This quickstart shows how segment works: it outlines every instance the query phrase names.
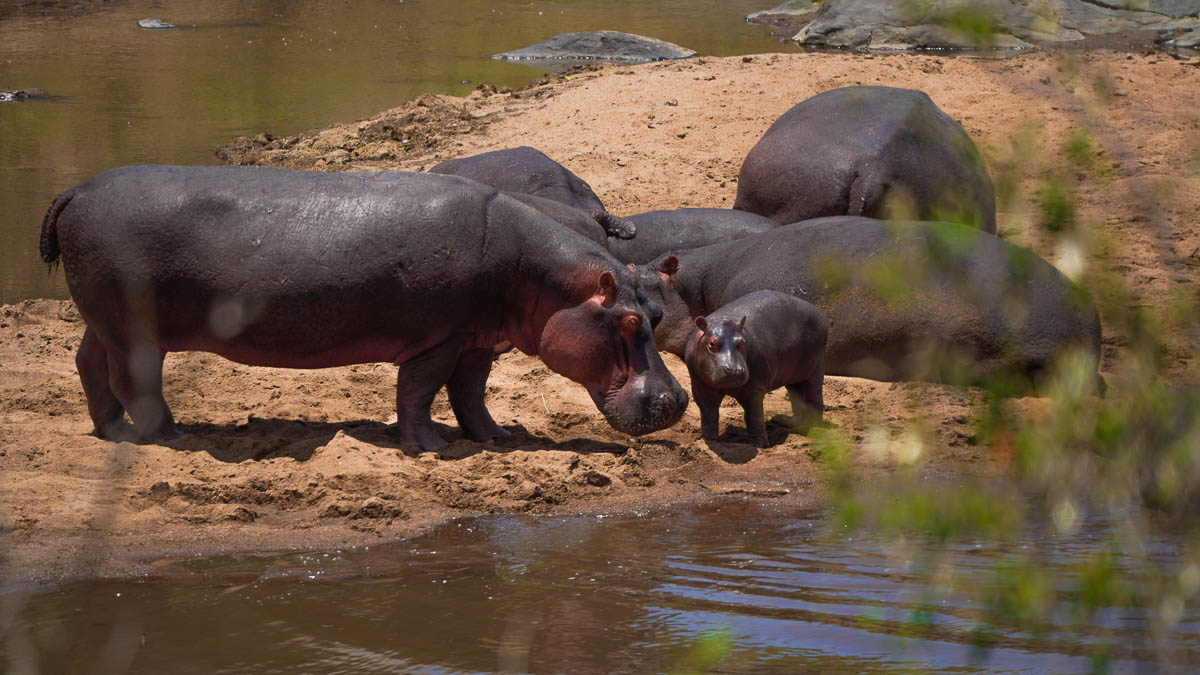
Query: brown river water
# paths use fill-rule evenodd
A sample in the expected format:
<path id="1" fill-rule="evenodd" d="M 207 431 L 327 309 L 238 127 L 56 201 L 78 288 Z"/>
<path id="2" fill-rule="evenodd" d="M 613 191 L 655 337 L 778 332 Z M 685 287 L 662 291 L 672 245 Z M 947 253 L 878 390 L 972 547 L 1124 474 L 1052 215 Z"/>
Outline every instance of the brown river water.
<path id="1" fill-rule="evenodd" d="M 1154 649 L 1146 610 L 1113 606 L 1087 621 L 1078 621 L 1067 584 L 1057 594 L 1052 623 L 1035 634 L 987 628 L 988 610 L 975 605 L 961 589 L 992 583 L 995 567 L 1032 542 L 967 542 L 941 550 L 960 576 L 956 592 L 928 584 L 923 561 L 933 548 L 921 543 L 900 548 L 865 533 L 840 533 L 822 513 L 781 509 L 760 501 L 727 501 L 681 510 L 603 517 L 489 517 L 452 522 L 414 540 L 358 549 L 263 557 L 245 556 L 163 561 L 161 575 L 135 580 L 81 581 L 54 588 L 10 589 L 0 596 L 0 618 L 11 621 L 0 647 L 12 672 L 261 673 L 423 672 L 881 672 L 914 671 L 993 672 L 1152 672 L 1165 662 L 1183 669 L 1200 667 L 1200 614 L 1186 612 L 1166 645 Z M 1048 572 L 1061 577 L 1097 546 L 1105 524 L 1093 521 L 1074 534 L 1038 542 L 1049 554 Z M 1146 563 L 1119 562 L 1121 577 L 1136 584 L 1153 576 L 1153 559 L 1173 559 L 1175 545 L 1164 540 Z"/>
<path id="2" fill-rule="evenodd" d="M 743 22 L 746 14 L 772 5 L 761 0 L 616 0 L 527 2 L 468 0 L 371 0 L 351 3 L 328 0 L 233 1 L 117 0 L 85 4 L 83 13 L 0 7 L 0 88 L 41 89 L 46 95 L 21 103 L 0 104 L 0 305 L 32 297 L 68 297 L 62 275 L 48 275 L 36 252 L 42 217 L 55 194 L 109 168 L 140 163 L 217 164 L 214 149 L 239 136 L 266 132 L 283 135 L 362 118 L 431 91 L 465 96 L 481 81 L 519 88 L 545 72 L 519 63 L 492 61 L 490 55 L 534 44 L 561 32 L 607 29 L 637 33 L 671 41 L 714 56 L 796 49 L 779 43 L 766 27 Z M 136 22 L 151 16 L 178 26 L 173 30 L 144 30 Z"/>

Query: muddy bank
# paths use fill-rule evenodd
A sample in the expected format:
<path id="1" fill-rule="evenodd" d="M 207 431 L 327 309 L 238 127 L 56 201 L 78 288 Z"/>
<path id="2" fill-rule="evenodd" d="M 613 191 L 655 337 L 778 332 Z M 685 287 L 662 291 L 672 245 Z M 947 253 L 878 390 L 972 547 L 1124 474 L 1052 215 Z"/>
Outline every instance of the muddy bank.
<path id="1" fill-rule="evenodd" d="M 166 396 L 187 436 L 163 445 L 112 444 L 93 438 L 73 361 L 83 325 L 69 302 L 38 300 L 0 308 L 0 542 L 6 579 L 52 580 L 63 576 L 136 573 L 161 556 L 336 547 L 394 540 L 455 516 L 491 512 L 624 512 L 732 493 L 750 499 L 818 500 L 823 472 L 807 437 L 786 435 L 789 406 L 781 390 L 767 398 L 768 432 L 777 445 L 761 452 L 746 444 L 738 408 L 725 408 L 723 442 L 699 441 L 699 415 L 693 405 L 677 427 L 634 440 L 606 426 L 584 390 L 522 354 L 502 356 L 489 382 L 488 402 L 495 419 L 514 434 L 500 444 L 483 445 L 461 439 L 443 393 L 432 411 L 453 443 L 438 455 L 392 440 L 385 425 L 393 416 L 394 365 L 374 364 L 314 371 L 246 367 L 206 354 L 171 354 L 165 368 Z M 446 158 L 526 144 L 536 146 L 590 182 L 610 210 L 621 215 L 662 208 L 732 205 L 741 159 L 770 123 L 795 102 L 829 88 L 858 83 L 921 88 L 961 123 L 984 152 L 1002 193 L 999 232 L 1057 262 L 1063 254 L 1036 224 L 1039 181 L 1057 166 L 1067 140 L 1086 129 L 1105 171 L 1072 177 L 1078 223 L 1107 242 L 1084 261 L 1120 275 L 1135 302 L 1158 312 L 1175 293 L 1194 291 L 1200 256 L 1200 182 L 1195 169 L 1200 147 L 1200 70 L 1192 61 L 1095 51 L 1069 62 L 1044 54 L 997 60 L 906 55 L 769 55 L 594 68 L 547 78 L 531 89 L 504 93 L 485 87 L 466 98 L 426 97 L 361 121 L 293 136 L 244 138 L 221 150 L 227 161 L 323 170 L 420 170 Z M 861 444 L 855 458 L 866 478 L 890 474 L 906 460 L 864 439 L 869 423 L 882 422 L 895 439 L 917 418 L 928 432 L 916 464 L 930 474 L 949 476 L 1003 471 L 1006 459 L 977 444 L 971 426 L 986 398 L 977 390 L 916 383 L 894 384 L 830 377 L 826 385 L 827 417 Z M 1173 335 L 1165 350 L 1172 379 L 1195 383 L 1189 337 Z M 1104 371 L 1119 374 L 1128 337 L 1112 329 L 1105 335 Z M 1031 398 L 1014 403 L 1012 415 L 1034 414 L 1045 402 Z M 667 364 L 686 387 L 686 370 L 671 356 Z"/>

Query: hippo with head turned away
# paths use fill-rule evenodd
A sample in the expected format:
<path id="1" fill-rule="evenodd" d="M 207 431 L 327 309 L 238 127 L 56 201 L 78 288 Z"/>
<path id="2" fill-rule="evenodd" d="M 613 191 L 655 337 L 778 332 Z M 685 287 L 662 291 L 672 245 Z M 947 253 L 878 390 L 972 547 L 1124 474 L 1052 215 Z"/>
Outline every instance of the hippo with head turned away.
<path id="1" fill-rule="evenodd" d="M 632 239 L 608 239 L 607 245 L 611 253 L 619 260 L 627 263 L 644 264 L 669 251 L 696 248 L 722 242 L 730 241 L 776 228 L 778 224 L 770 219 L 743 211 L 713 208 L 681 208 L 677 209 L 651 211 L 626 217 L 637 227 L 637 236 Z"/>
<path id="2" fill-rule="evenodd" d="M 764 395 L 780 387 L 786 387 L 793 410 L 793 422 L 798 430 L 806 430 L 823 416 L 823 361 L 828 332 L 827 322 L 813 305 L 794 296 L 774 291 L 755 291 L 724 305 L 705 317 L 695 318 L 696 329 L 686 343 L 683 360 L 688 367 L 694 399 L 701 413 L 703 437 L 712 441 L 718 436 L 720 403 L 727 394 L 743 406 L 746 426 L 755 445 L 765 448 L 768 444 L 763 407 Z"/>
<path id="3" fill-rule="evenodd" d="M 527 146 L 520 147 L 488 152 L 468 157 L 446 160 L 430 168 L 428 172 L 459 176 L 478 181 L 501 191 L 528 194 L 562 203 L 585 212 L 600 224 L 609 237 L 632 238 L 637 230 L 628 220 L 609 213 L 589 185 L 566 168 L 537 149 Z"/>
<path id="4" fill-rule="evenodd" d="M 655 329 L 656 345 L 681 357 L 696 327 L 693 320 L 753 291 L 774 290 L 808 300 L 821 311 L 829 325 L 824 373 L 888 381 L 916 379 L 962 383 L 993 383 L 1022 391 L 1036 384 L 1064 357 L 1089 370 L 1099 387 L 1100 323 L 1086 293 L 1036 254 L 973 228 L 951 223 L 884 221 L 844 215 L 801 222 L 735 241 L 666 255 L 637 268 L 643 289 L 664 307 L 665 318 Z"/>
<path id="5" fill-rule="evenodd" d="M 426 450 L 445 446 L 429 416 L 434 395 L 445 384 L 455 416 L 468 438 L 483 441 L 507 434 L 491 418 L 483 402 L 495 344 L 508 341 L 526 353 L 538 355 L 553 370 L 584 385 L 609 423 L 626 434 L 642 434 L 669 426 L 681 417 L 688 398 L 657 355 L 650 330 L 662 311 L 647 301 L 632 273 L 602 249 L 529 208 L 479 183 L 450 176 L 402 173 L 316 173 L 257 167 L 134 166 L 108 171 L 57 196 L 42 228 L 41 253 L 47 263 L 62 259 L 69 289 L 87 326 L 76 360 L 96 433 L 109 438 L 126 435 L 126 411 L 140 440 L 159 440 L 179 434 L 162 394 L 162 362 L 167 351 L 206 350 L 249 365 L 311 368 L 384 361 L 398 363 L 397 432 Z"/>
<path id="6" fill-rule="evenodd" d="M 936 220 L 967 224 L 995 234 L 996 225 L 994 188 L 979 152 L 960 125 L 940 110 L 924 92 L 880 86 L 856 86 L 831 90 L 802 101 L 781 116 L 749 152 L 740 171 L 735 208 L 762 215 L 783 224 L 826 216 L 853 215 L 881 218 Z"/>

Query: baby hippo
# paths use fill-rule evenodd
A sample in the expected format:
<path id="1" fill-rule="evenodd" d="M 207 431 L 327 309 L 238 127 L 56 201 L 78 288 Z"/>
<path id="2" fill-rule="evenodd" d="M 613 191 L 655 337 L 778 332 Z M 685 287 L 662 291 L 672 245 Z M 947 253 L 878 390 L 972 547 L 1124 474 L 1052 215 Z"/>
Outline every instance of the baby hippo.
<path id="1" fill-rule="evenodd" d="M 705 439 L 716 440 L 719 429 L 719 405 L 727 394 L 743 405 L 747 429 L 755 445 L 762 448 L 768 445 L 763 408 L 764 394 L 786 385 L 792 406 L 794 422 L 798 430 L 805 431 L 814 423 L 821 420 L 823 411 L 823 363 L 828 333 L 827 322 L 815 306 L 796 297 L 775 291 L 756 291 L 722 306 L 706 317 L 696 317 L 697 330 L 687 343 L 684 360 L 689 370 L 694 398 L 701 412 L 702 434 Z"/>

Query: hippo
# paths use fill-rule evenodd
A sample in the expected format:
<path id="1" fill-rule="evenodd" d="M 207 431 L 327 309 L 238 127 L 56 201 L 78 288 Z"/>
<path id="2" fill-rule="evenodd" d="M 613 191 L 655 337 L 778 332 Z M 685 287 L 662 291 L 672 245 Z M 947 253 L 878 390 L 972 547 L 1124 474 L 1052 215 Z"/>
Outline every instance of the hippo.
<path id="1" fill-rule="evenodd" d="M 528 194 L 557 201 L 580 210 L 592 217 L 603 227 L 608 236 L 623 238 L 633 238 L 637 228 L 625 219 L 609 213 L 591 187 L 583 180 L 537 149 L 527 146 L 520 147 L 488 152 L 468 157 L 446 160 L 430 168 L 428 172 L 460 176 L 475 180 L 502 191 Z"/>
<path id="2" fill-rule="evenodd" d="M 793 411 L 793 420 L 798 430 L 805 430 L 823 417 L 823 361 L 828 335 L 828 324 L 813 304 L 787 294 L 765 290 L 750 293 L 724 305 L 708 315 L 695 318 L 695 330 L 685 344 L 684 360 L 689 372 L 694 400 L 701 411 L 702 437 L 715 441 L 719 430 L 719 405 L 726 395 L 732 396 L 743 407 L 746 426 L 754 445 L 764 449 L 768 445 L 763 408 L 764 394 L 786 386 Z"/>
<path id="3" fill-rule="evenodd" d="M 627 263 L 644 264 L 669 251 L 699 247 L 740 238 L 775 228 L 779 225 L 770 219 L 747 212 L 730 209 L 706 208 L 679 208 L 681 209 L 651 211 L 626 217 L 637 227 L 637 236 L 631 239 L 610 239 L 606 242 L 610 252 L 619 260 Z"/>
<path id="4" fill-rule="evenodd" d="M 590 240 L 607 247 L 609 240 L 607 234 L 601 225 L 587 213 L 558 201 L 533 195 L 516 192 L 501 192 L 508 196 L 533 208 L 557 222 Z M 624 241 L 615 238 L 613 241 Z"/>
<path id="5" fill-rule="evenodd" d="M 801 222 L 731 242 L 668 254 L 637 268 L 643 289 L 663 308 L 665 318 L 654 328 L 657 346 L 682 358 L 695 327 L 694 320 L 749 293 L 771 289 L 807 300 L 820 310 L 830 326 L 823 373 L 887 381 L 922 380 L 1003 386 L 1012 391 L 1032 390 L 1061 358 L 1075 353 L 1094 375 L 1100 356 L 1099 316 L 1084 291 L 1036 254 L 979 230 L 955 223 L 884 221 L 849 215 Z M 1103 390 L 1103 381 L 1096 375 L 1096 386 Z"/>
<path id="6" fill-rule="evenodd" d="M 951 221 L 974 226 L 994 235 L 996 229 L 994 188 L 980 154 L 960 125 L 937 107 L 925 92 L 880 86 L 855 86 L 830 90 L 803 101 L 784 113 L 749 152 L 740 170 L 735 208 L 755 213 L 784 224 L 826 216 L 849 215 L 886 218 Z"/>
<path id="7" fill-rule="evenodd" d="M 495 344 L 507 341 L 585 387 L 608 422 L 623 433 L 639 435 L 669 426 L 682 416 L 688 397 L 661 362 L 650 332 L 662 311 L 648 302 L 632 273 L 605 250 L 528 207 L 481 184 L 452 176 L 404 173 L 317 173 L 261 167 L 195 167 L 147 165 L 112 169 L 64 192 L 53 201 L 43 224 L 40 249 L 43 261 L 62 261 L 69 290 L 87 326 L 76 361 L 92 420 L 100 437 L 160 441 L 180 434 L 162 393 L 162 364 L 165 353 L 199 349 L 248 365 L 309 368 L 387 361 L 398 364 L 396 433 L 431 451 L 446 445 L 429 415 L 434 395 L 445 384 L 453 411 L 466 437 L 483 442 L 508 434 L 493 421 L 483 402 Z"/>

